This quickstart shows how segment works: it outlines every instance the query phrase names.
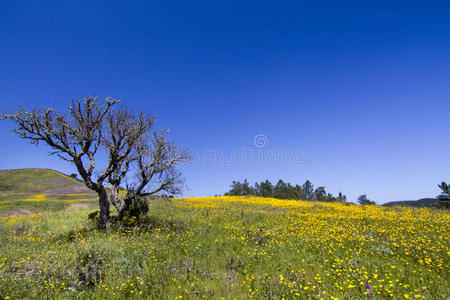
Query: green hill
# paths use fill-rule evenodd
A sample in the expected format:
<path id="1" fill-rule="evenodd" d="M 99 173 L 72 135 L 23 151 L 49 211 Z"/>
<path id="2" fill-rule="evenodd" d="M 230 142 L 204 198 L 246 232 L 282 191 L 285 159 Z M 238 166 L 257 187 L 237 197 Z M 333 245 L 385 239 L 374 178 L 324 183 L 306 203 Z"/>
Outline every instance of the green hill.
<path id="1" fill-rule="evenodd" d="M 399 206 L 418 207 L 435 207 L 438 201 L 436 198 L 422 198 L 424 199 L 415 200 L 395 201 L 389 202 L 382 205 L 384 206 L 388 206 L 390 207 L 395 206 Z"/>
<path id="2" fill-rule="evenodd" d="M 0 216 L 29 214 L 49 210 L 58 210 L 92 205 L 97 199 L 96 194 L 90 190 L 80 181 L 57 171 L 48 169 L 31 168 L 25 169 L 0 170 Z"/>
<path id="3" fill-rule="evenodd" d="M 48 169 L 32 168 L 25 169 L 0 170 L 0 192 L 11 193 L 39 193 L 62 194 L 87 193 L 92 193 L 81 181 L 56 171 Z"/>

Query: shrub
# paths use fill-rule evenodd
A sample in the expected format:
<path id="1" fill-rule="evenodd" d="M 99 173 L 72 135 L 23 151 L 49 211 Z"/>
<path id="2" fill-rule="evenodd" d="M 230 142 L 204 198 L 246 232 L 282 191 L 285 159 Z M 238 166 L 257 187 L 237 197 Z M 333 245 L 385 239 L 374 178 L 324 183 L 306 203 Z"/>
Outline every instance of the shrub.
<path id="1" fill-rule="evenodd" d="M 126 219 L 135 219 L 137 220 L 144 216 L 148 213 L 149 209 L 149 204 L 147 199 L 142 197 L 136 196 L 133 200 L 131 204 L 125 214 Z"/>
<path id="2" fill-rule="evenodd" d="M 88 218 L 89 221 L 93 223 L 98 224 L 99 220 L 99 211 L 97 210 L 91 213 L 89 213 Z"/>

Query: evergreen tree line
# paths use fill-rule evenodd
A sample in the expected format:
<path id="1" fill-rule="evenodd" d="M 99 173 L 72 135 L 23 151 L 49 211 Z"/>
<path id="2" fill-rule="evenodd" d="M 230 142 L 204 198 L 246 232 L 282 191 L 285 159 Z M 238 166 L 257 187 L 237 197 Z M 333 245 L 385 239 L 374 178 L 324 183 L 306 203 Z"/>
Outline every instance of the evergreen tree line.
<path id="1" fill-rule="evenodd" d="M 325 187 L 320 186 L 315 189 L 312 183 L 308 180 L 302 185 L 291 185 L 290 183 L 286 183 L 280 179 L 275 186 L 268 180 L 258 183 L 256 182 L 252 187 L 245 178 L 243 183 L 234 180 L 231 185 L 231 189 L 224 195 L 229 196 L 237 196 L 252 195 L 262 197 L 284 199 L 301 200 L 312 201 L 333 202 L 337 201 L 342 202 L 346 202 L 346 196 L 340 192 L 336 197 L 331 194 L 326 192 Z"/>

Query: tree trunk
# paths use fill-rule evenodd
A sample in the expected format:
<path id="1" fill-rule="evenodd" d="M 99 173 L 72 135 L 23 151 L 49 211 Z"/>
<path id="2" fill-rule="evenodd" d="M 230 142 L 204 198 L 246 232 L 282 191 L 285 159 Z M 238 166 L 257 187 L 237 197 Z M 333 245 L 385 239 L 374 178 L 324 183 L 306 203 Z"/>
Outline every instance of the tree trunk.
<path id="1" fill-rule="evenodd" d="M 120 191 L 118 187 L 114 186 L 111 189 L 110 197 L 110 201 L 116 209 L 119 214 L 123 206 L 121 201 L 120 198 L 119 193 Z"/>
<path id="2" fill-rule="evenodd" d="M 110 204 L 108 200 L 108 196 L 106 191 L 103 187 L 98 190 L 99 199 L 100 213 L 99 225 L 98 223 L 99 228 L 105 229 L 107 226 L 110 220 Z"/>
<path id="3" fill-rule="evenodd" d="M 125 214 L 128 210 L 130 207 L 132 203 L 133 199 L 132 197 L 126 196 L 123 201 L 124 201 L 120 211 L 119 212 L 119 217 L 118 215 L 119 220 L 122 220 Z"/>

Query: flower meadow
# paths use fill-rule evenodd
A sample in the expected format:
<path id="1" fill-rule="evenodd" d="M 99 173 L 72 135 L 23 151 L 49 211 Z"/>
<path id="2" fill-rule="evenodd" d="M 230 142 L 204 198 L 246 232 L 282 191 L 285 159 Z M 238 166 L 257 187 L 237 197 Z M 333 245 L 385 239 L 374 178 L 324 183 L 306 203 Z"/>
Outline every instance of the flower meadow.
<path id="1" fill-rule="evenodd" d="M 92 209 L 52 212 L 0 219 L 0 299 L 129 299 L 140 298 L 163 299 L 387 299 L 449 299 L 450 216 L 447 211 L 433 209 L 394 208 L 336 203 L 321 203 L 249 197 L 213 197 L 209 198 L 186 198 L 152 201 L 148 216 L 141 220 L 131 219 L 105 230 L 98 230 L 87 218 Z"/>

